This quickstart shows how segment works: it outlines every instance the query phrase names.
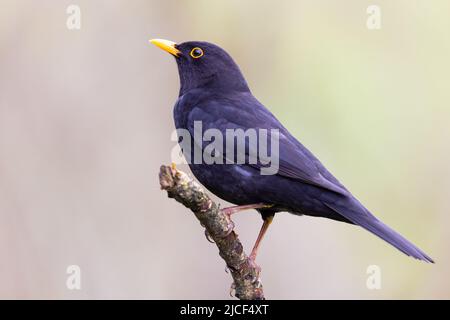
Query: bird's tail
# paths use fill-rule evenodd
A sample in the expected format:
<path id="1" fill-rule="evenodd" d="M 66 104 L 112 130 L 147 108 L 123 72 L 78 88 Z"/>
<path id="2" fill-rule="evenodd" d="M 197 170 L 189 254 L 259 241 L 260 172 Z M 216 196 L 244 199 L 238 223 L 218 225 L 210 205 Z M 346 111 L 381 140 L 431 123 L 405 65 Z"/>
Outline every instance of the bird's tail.
<path id="1" fill-rule="evenodd" d="M 427 262 L 434 263 L 433 259 L 401 235 L 391 228 L 379 220 L 360 204 L 356 199 L 351 199 L 357 202 L 357 204 L 366 211 L 362 214 L 356 214 L 356 212 L 352 210 L 348 210 L 340 206 L 338 207 L 334 205 L 326 204 L 329 208 L 356 224 L 359 225 L 389 243 L 396 248 L 407 255 Z"/>

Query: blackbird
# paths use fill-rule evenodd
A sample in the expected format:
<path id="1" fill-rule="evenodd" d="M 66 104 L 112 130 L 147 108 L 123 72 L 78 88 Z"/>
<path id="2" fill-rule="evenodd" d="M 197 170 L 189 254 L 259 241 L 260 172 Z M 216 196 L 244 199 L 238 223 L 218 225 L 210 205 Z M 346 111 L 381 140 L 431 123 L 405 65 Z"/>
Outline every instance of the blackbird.
<path id="1" fill-rule="evenodd" d="M 278 171 L 274 174 L 261 174 L 262 165 L 261 161 L 239 163 L 226 161 L 211 163 L 204 161 L 189 161 L 190 168 L 195 177 L 209 190 L 220 198 L 237 205 L 223 210 L 229 215 L 248 209 L 257 209 L 263 218 L 263 224 L 250 257 L 254 261 L 260 243 L 275 214 L 282 211 L 298 215 L 306 215 L 326 218 L 358 225 L 386 241 L 407 255 L 428 262 L 434 262 L 429 256 L 402 236 L 374 216 L 332 175 L 316 157 L 293 136 L 289 132 L 271 112 L 253 96 L 238 66 L 226 51 L 211 43 L 199 41 L 191 41 L 178 44 L 167 40 L 155 39 L 149 41 L 174 56 L 178 67 L 180 82 L 179 96 L 173 111 L 176 128 L 186 130 L 195 137 L 195 122 L 201 122 L 203 132 L 208 129 L 217 129 L 225 135 L 227 129 L 278 129 Z M 205 149 L 205 144 L 194 137 L 194 148 Z M 246 142 L 245 152 L 248 157 L 252 150 Z M 228 150 L 218 156 L 226 159 Z M 193 150 L 188 154 L 183 150 L 185 156 L 192 156 Z"/>

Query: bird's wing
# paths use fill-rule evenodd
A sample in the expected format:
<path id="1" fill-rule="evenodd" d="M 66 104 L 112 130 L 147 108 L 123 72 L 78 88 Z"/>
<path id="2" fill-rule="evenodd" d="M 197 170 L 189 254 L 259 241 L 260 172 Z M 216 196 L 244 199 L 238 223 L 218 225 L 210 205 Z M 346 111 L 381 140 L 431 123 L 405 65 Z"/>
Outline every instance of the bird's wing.
<path id="1" fill-rule="evenodd" d="M 293 137 L 289 135 L 287 136 L 280 131 L 279 138 L 279 150 L 280 156 L 278 174 L 290 178 L 298 180 L 330 190 L 340 194 L 347 194 L 347 192 L 343 186 L 333 181 L 327 179 L 322 173 L 325 169 L 321 163 L 314 157 L 312 159 L 310 152 L 304 152 L 307 151 L 305 147 L 294 142 L 297 141 L 292 141 Z M 260 164 L 256 164 L 256 167 L 261 168 Z"/>
<path id="2" fill-rule="evenodd" d="M 205 106 L 200 105 L 196 107 L 192 108 L 188 116 L 188 129 L 193 137 L 194 135 L 194 121 L 201 121 L 203 131 L 210 129 L 219 129 L 224 135 L 226 129 L 241 129 L 245 131 L 250 128 L 259 129 L 268 129 L 268 139 L 270 142 L 270 129 L 278 129 L 279 135 L 279 167 L 277 175 L 296 180 L 323 188 L 345 196 L 349 192 L 331 175 L 315 157 L 288 132 L 270 112 L 261 105 L 257 106 L 256 112 L 249 112 L 247 108 L 238 108 L 235 104 L 227 103 L 210 103 Z M 246 144 L 246 154 L 258 155 L 258 151 Z M 256 164 L 245 164 L 260 169 L 265 166 L 258 161 Z M 228 157 L 224 150 L 224 158 Z"/>

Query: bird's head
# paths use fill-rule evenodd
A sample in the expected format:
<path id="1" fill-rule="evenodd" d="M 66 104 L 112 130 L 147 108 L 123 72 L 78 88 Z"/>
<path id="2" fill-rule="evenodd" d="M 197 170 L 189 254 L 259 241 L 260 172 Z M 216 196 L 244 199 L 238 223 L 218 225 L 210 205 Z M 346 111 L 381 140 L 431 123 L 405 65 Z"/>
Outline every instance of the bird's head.
<path id="1" fill-rule="evenodd" d="M 192 89 L 200 88 L 214 90 L 220 90 L 221 92 L 238 91 L 249 91 L 248 86 L 239 68 L 228 53 L 218 46 L 211 43 L 199 41 L 191 41 L 178 44 L 171 41 L 159 39 L 150 40 L 150 42 L 174 56 L 178 66 L 180 81 L 180 96 Z"/>

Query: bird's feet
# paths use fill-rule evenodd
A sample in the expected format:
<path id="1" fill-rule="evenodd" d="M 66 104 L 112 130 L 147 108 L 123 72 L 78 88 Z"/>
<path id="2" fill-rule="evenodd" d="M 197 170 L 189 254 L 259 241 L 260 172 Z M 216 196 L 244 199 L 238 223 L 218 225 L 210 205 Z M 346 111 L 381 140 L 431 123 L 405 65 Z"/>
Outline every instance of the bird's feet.
<path id="1" fill-rule="evenodd" d="M 253 209 L 268 208 L 272 206 L 273 205 L 262 204 L 264 203 L 257 203 L 259 204 L 254 204 L 238 206 L 234 206 L 220 209 L 222 213 L 223 213 L 228 216 L 229 224 L 227 230 L 223 235 L 219 237 L 223 238 L 229 235 L 234 229 L 234 223 L 231 219 L 231 215 L 238 212 L 245 210 Z M 209 242 L 213 241 L 211 236 L 205 231 L 205 234 Z"/>
<path id="2" fill-rule="evenodd" d="M 261 267 L 255 262 L 256 258 L 257 257 L 252 255 L 254 254 L 251 254 L 248 258 L 248 262 L 249 266 L 255 269 L 258 277 L 261 271 Z"/>

